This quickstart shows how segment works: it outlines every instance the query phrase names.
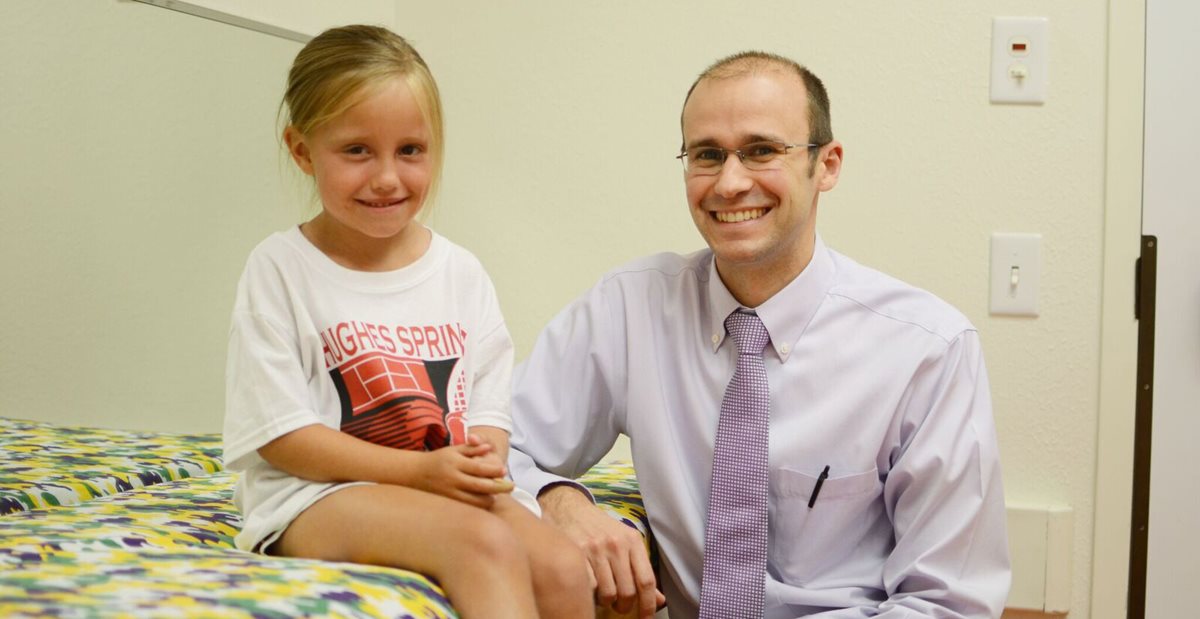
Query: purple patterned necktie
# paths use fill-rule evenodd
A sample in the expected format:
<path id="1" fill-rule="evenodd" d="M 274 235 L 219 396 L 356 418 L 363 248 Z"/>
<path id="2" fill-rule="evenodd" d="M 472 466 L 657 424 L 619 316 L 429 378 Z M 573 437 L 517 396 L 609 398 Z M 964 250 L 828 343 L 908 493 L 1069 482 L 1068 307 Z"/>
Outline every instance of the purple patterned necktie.
<path id="1" fill-rule="evenodd" d="M 738 354 L 735 372 L 722 401 L 715 443 L 703 558 L 700 610 L 700 619 L 762 618 L 763 614 L 768 534 L 768 452 L 769 390 L 762 353 L 770 338 L 759 316 L 738 309 L 725 320 L 725 329 L 737 344 Z"/>

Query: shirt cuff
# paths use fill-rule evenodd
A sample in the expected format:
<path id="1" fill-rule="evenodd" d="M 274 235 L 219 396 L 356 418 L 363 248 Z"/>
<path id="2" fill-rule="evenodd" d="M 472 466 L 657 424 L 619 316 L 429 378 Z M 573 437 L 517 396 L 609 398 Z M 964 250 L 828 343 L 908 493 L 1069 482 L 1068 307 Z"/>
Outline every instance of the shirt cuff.
<path id="1" fill-rule="evenodd" d="M 590 500 L 594 504 L 597 502 L 587 487 L 577 482 L 564 479 L 560 479 L 543 485 L 539 490 L 536 496 L 540 498 L 542 494 L 554 488 L 566 486 L 571 487 L 576 489 Z"/>
<path id="2" fill-rule="evenodd" d="M 530 457 L 516 448 L 509 450 L 509 469 L 510 475 L 516 485 L 535 497 L 539 497 L 541 493 L 553 486 L 568 485 L 575 487 L 594 504 L 596 499 L 585 486 L 564 477 L 547 472 L 539 468 Z"/>

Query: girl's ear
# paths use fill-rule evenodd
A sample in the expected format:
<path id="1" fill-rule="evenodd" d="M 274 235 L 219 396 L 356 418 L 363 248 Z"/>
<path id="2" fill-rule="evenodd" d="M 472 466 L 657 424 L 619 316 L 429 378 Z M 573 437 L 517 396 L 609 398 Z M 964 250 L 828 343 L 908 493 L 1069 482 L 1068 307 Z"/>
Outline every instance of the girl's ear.
<path id="1" fill-rule="evenodd" d="M 292 158 L 299 168 L 306 174 L 313 175 L 313 167 L 310 150 L 303 135 L 293 125 L 289 125 L 284 129 L 283 138 L 285 143 Z"/>

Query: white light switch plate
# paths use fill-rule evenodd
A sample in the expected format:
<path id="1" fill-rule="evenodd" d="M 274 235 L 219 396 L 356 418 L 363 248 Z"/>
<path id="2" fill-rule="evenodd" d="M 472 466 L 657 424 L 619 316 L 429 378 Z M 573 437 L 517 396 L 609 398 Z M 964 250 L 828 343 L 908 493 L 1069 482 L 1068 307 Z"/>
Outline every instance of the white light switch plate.
<path id="1" fill-rule="evenodd" d="M 1025 103 L 1040 104 L 1046 101 L 1048 85 L 1048 19 L 1043 17 L 994 17 L 993 21 L 992 54 L 990 77 L 991 101 L 995 103 Z"/>
<path id="2" fill-rule="evenodd" d="M 1040 234 L 1018 234 L 994 233 L 991 238 L 990 299 L 990 310 L 991 314 L 1021 316 L 1038 316 L 1038 297 L 1041 269 Z"/>

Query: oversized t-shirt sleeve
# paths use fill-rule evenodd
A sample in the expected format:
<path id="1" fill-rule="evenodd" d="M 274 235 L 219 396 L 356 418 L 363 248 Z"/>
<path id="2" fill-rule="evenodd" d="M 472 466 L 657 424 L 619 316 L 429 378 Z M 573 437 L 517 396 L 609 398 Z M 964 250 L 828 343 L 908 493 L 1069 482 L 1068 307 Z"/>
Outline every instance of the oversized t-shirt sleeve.
<path id="1" fill-rule="evenodd" d="M 472 352 L 473 383 L 467 417 L 467 427 L 482 426 L 498 427 L 512 433 L 512 424 L 510 410 L 511 383 L 513 363 L 513 344 L 501 312 L 494 288 L 490 280 L 481 270 L 481 318 L 479 322 L 481 334 Z"/>
<path id="2" fill-rule="evenodd" d="M 267 443 L 294 430 L 320 422 L 308 398 L 309 391 L 298 348 L 301 337 L 290 314 L 287 298 L 277 272 L 252 257 L 239 284 L 230 330 L 226 368 L 226 411 L 224 425 L 224 456 L 227 468 L 243 471 L 249 463 L 244 459 Z"/>

